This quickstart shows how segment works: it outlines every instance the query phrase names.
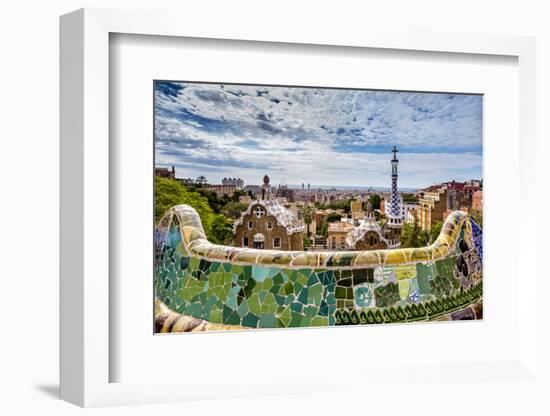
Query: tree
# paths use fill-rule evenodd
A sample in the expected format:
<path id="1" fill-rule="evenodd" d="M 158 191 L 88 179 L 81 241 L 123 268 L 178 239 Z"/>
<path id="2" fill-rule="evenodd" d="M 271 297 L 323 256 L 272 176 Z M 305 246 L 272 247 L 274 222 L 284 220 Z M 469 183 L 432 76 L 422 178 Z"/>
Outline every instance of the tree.
<path id="1" fill-rule="evenodd" d="M 431 234 L 427 231 L 421 229 L 416 219 L 412 224 L 406 223 L 403 225 L 401 243 L 402 248 L 414 248 L 427 246 L 430 242 L 430 236 Z"/>
<path id="2" fill-rule="evenodd" d="M 248 193 L 242 189 L 236 189 L 231 198 L 232 201 L 235 202 L 239 202 L 240 195 L 241 196 L 247 196 L 250 194 Z"/>
<path id="3" fill-rule="evenodd" d="M 430 235 L 428 231 L 426 230 L 421 230 L 418 237 L 419 247 L 423 247 L 428 245 L 429 243 Z"/>
<path id="4" fill-rule="evenodd" d="M 341 220 L 342 216 L 341 214 L 334 212 L 332 212 L 328 214 L 325 219 L 327 223 L 337 222 Z"/>
<path id="5" fill-rule="evenodd" d="M 192 206 L 200 216 L 203 227 L 207 237 L 211 237 L 212 223 L 214 216 L 212 209 L 208 204 L 208 200 L 199 193 L 190 191 L 179 182 L 165 178 L 155 177 L 155 218 L 157 222 L 167 211 L 167 210 L 176 205 L 185 204 Z"/>
<path id="6" fill-rule="evenodd" d="M 351 212 L 351 207 L 350 205 L 353 198 L 347 198 L 349 199 L 344 199 L 340 200 L 332 201 L 326 204 L 321 203 L 317 202 L 314 204 L 316 208 L 323 210 L 326 209 L 342 210 L 347 213 Z"/>
<path id="7" fill-rule="evenodd" d="M 213 218 L 210 236 L 210 241 L 216 244 L 231 244 L 233 237 L 233 221 L 221 214 L 216 214 Z"/>
<path id="8" fill-rule="evenodd" d="M 403 225 L 401 242 L 401 246 L 405 248 L 410 248 L 419 247 L 419 233 L 420 231 L 416 221 L 412 224 L 406 223 Z"/>
<path id="9" fill-rule="evenodd" d="M 442 221 L 438 221 L 434 224 L 433 224 L 430 230 L 429 236 L 430 240 L 430 242 L 434 242 L 438 237 L 440 233 L 443 226 L 443 222 Z"/>
<path id="10" fill-rule="evenodd" d="M 373 210 L 380 209 L 381 201 L 381 196 L 378 194 L 371 194 L 369 198 L 369 202 L 372 204 Z"/>
<path id="11" fill-rule="evenodd" d="M 406 222 L 403 226 L 402 235 L 402 247 L 408 248 L 412 248 L 421 247 L 427 244 L 427 240 L 423 234 L 422 236 L 422 231 L 419 226 L 416 217 L 412 224 Z"/>
<path id="12" fill-rule="evenodd" d="M 241 214 L 248 208 L 247 204 L 232 201 L 225 204 L 221 210 L 221 213 L 227 217 L 234 219 L 236 219 L 240 218 Z"/>
<path id="13" fill-rule="evenodd" d="M 199 186 L 200 187 L 202 187 L 203 184 L 207 183 L 207 178 L 205 176 L 201 175 L 197 177 L 196 182 Z"/>
<path id="14" fill-rule="evenodd" d="M 314 207 L 308 204 L 306 204 L 302 210 L 302 217 L 307 228 L 307 231 L 306 236 L 309 237 L 310 235 L 310 225 L 313 219 L 313 215 L 315 211 Z"/>
<path id="15" fill-rule="evenodd" d="M 323 237 L 328 237 L 328 222 L 324 220 L 323 221 L 320 228 L 317 233 L 319 235 Z"/>
<path id="16" fill-rule="evenodd" d="M 342 216 L 341 214 L 335 212 L 331 212 L 323 219 L 322 224 L 317 234 L 327 238 L 328 234 L 328 224 L 330 223 L 337 222 L 341 220 Z"/>
<path id="17" fill-rule="evenodd" d="M 404 204 L 405 203 L 414 203 L 418 202 L 418 197 L 417 199 L 416 195 L 409 193 L 403 193 L 402 195 Z"/>
<path id="18" fill-rule="evenodd" d="M 471 209 L 470 211 L 470 215 L 477 225 L 481 228 L 483 228 L 483 216 L 482 211 L 475 209 Z"/>
<path id="19" fill-rule="evenodd" d="M 214 213 L 219 214 L 224 206 L 232 200 L 225 194 L 220 198 L 217 193 L 213 191 L 206 189 L 199 189 L 198 191 L 207 198 L 208 202 Z"/>

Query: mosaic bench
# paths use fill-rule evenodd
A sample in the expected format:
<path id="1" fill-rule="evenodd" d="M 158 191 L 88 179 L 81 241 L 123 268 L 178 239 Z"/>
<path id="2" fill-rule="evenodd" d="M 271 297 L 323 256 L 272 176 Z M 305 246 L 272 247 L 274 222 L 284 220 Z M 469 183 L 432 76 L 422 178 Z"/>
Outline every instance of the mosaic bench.
<path id="1" fill-rule="evenodd" d="M 206 238 L 199 216 L 191 206 L 179 205 L 170 209 L 159 222 L 155 230 L 155 251 L 154 282 L 156 302 L 156 332 L 175 332 L 264 328 L 276 328 L 395 323 L 420 321 L 482 319 L 482 229 L 466 214 L 457 210 L 448 216 L 436 241 L 427 247 L 364 251 L 285 251 L 242 248 L 212 244 Z"/>

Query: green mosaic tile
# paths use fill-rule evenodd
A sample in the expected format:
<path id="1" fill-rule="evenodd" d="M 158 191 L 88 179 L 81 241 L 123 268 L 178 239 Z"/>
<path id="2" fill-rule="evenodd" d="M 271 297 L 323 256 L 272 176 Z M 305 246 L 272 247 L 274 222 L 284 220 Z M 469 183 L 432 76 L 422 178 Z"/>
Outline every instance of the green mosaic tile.
<path id="1" fill-rule="evenodd" d="M 260 282 L 266 279 L 269 274 L 270 269 L 266 267 L 256 266 L 252 266 L 252 276 L 255 280 Z"/>
<path id="2" fill-rule="evenodd" d="M 288 281 L 283 287 L 284 291 L 284 294 L 289 295 L 293 293 L 294 293 L 294 288 L 292 282 Z"/>
<path id="3" fill-rule="evenodd" d="M 283 311 L 279 316 L 279 319 L 283 322 L 285 327 L 288 327 L 291 321 L 292 317 L 292 312 L 290 308 L 291 307 L 286 307 Z"/>
<path id="4" fill-rule="evenodd" d="M 272 314 L 261 314 L 260 317 L 259 323 L 260 327 L 267 328 L 272 328 L 276 327 L 276 319 L 274 315 Z"/>
<path id="5" fill-rule="evenodd" d="M 303 311 L 306 316 L 308 316 L 312 317 L 316 316 L 318 312 L 318 308 L 314 306 L 309 305 L 304 307 Z"/>
<path id="6" fill-rule="evenodd" d="M 253 314 L 251 313 L 250 313 L 243 317 L 242 321 L 242 325 L 248 327 L 256 328 L 258 324 L 259 320 L 259 318 Z"/>
<path id="7" fill-rule="evenodd" d="M 304 287 L 300 292 L 297 298 L 297 301 L 303 304 L 307 304 L 308 302 L 308 288 L 306 287 Z"/>
<path id="8" fill-rule="evenodd" d="M 248 299 L 248 305 L 250 309 L 250 311 L 256 315 L 259 315 L 261 312 L 261 305 L 259 297 L 256 293 L 249 298 Z"/>
<path id="9" fill-rule="evenodd" d="M 285 279 L 281 273 L 276 273 L 273 277 L 273 283 L 277 285 L 282 285 L 284 282 L 285 284 Z"/>
<path id="10" fill-rule="evenodd" d="M 323 286 L 319 283 L 317 283 L 310 287 L 309 288 L 307 294 L 307 303 L 309 304 L 320 305 L 321 301 L 321 296 L 323 292 Z"/>
<path id="11" fill-rule="evenodd" d="M 303 311 L 303 304 L 299 302 L 292 302 L 290 305 L 292 311 L 299 313 L 302 313 Z"/>
<path id="12" fill-rule="evenodd" d="M 335 290 L 335 295 L 336 299 L 344 299 L 346 298 L 347 290 L 346 288 L 337 286 Z"/>

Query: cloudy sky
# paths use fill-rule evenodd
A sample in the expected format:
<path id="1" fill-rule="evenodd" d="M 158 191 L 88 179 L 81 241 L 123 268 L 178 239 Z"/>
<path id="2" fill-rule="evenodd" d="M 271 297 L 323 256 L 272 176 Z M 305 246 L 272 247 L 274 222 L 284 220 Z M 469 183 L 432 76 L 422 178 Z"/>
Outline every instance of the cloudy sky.
<path id="1" fill-rule="evenodd" d="M 296 184 L 390 187 L 391 149 L 395 144 L 399 149 L 399 187 L 419 188 L 443 181 L 482 178 L 482 96 L 467 95 L 311 88 L 189 83 L 157 81 L 155 85 L 155 132 L 156 166 L 176 166 L 176 177 L 193 177 L 204 175 L 210 183 L 220 183 L 222 177 L 242 177 L 246 184 L 260 184 L 264 174 L 269 174 L 272 184 Z"/>

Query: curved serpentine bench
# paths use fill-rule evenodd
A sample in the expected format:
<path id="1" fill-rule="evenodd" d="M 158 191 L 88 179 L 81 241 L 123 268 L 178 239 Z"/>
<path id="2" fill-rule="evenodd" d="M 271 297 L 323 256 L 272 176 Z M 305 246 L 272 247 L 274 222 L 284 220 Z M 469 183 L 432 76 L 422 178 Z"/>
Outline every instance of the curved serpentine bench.
<path id="1" fill-rule="evenodd" d="M 155 232 L 155 296 L 168 308 L 175 312 L 213 323 L 256 328 L 324 326 L 333 325 L 405 322 L 424 320 L 478 319 L 482 317 L 482 230 L 468 215 L 457 210 L 448 216 L 436 241 L 427 247 L 386 250 L 358 251 L 286 251 L 253 249 L 211 244 L 206 238 L 200 218 L 194 209 L 187 205 L 178 205 L 167 211 L 157 226 Z"/>

